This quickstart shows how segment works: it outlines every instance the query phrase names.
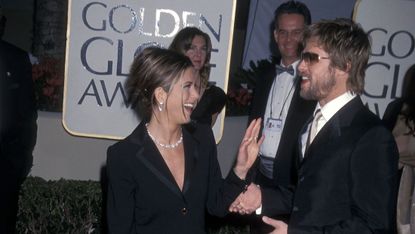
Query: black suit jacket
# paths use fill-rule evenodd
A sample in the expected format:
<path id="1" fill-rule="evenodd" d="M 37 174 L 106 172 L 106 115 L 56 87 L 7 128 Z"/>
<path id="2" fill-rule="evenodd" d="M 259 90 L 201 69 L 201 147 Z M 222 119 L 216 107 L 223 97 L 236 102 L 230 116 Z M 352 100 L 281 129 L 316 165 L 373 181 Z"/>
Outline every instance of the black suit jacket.
<path id="1" fill-rule="evenodd" d="M 339 110 L 326 124 L 317 135 L 305 154 L 304 158 L 299 165 L 299 177 L 297 185 L 294 191 L 281 187 L 275 190 L 273 194 L 263 194 L 263 208 L 269 212 L 278 212 L 285 209 L 291 210 L 291 217 L 288 228 L 289 233 L 357 233 L 361 234 L 370 233 L 395 233 L 395 216 L 397 187 L 398 152 L 393 136 L 382 124 L 378 117 L 369 111 L 363 104 L 360 97 L 356 97 Z"/>
<path id="2" fill-rule="evenodd" d="M 110 233 L 120 234 L 129 233 L 205 233 L 205 212 L 219 216 L 225 215 L 230 204 L 243 189 L 245 183 L 238 178 L 231 172 L 226 180 L 223 180 L 216 154 L 216 146 L 210 126 L 206 125 L 197 125 L 190 131 L 183 129 L 183 141 L 185 152 L 185 175 L 183 191 L 180 190 L 157 148 L 146 132 L 146 128 L 143 121 L 129 137 L 108 148 L 107 166 L 108 186 L 107 214 Z"/>
<path id="3" fill-rule="evenodd" d="M 293 96 L 291 103 L 286 103 L 289 107 L 286 120 L 281 137 L 281 138 L 274 162 L 274 183 L 280 185 L 288 185 L 295 184 L 296 180 L 296 174 L 295 163 L 296 159 L 295 150 L 298 135 L 301 129 L 312 114 L 317 102 L 306 100 L 300 97 L 300 88 L 301 77 L 296 77 L 295 86 Z M 249 118 L 249 122 L 256 118 L 261 117 L 265 121 L 264 116 L 268 98 L 274 80 L 276 76 L 275 64 L 272 64 L 263 71 L 257 78 L 256 86 L 253 100 L 251 106 L 251 112 Z"/>
<path id="4" fill-rule="evenodd" d="M 0 173 L 9 180 L 15 179 L 21 182 L 25 177 L 31 168 L 33 159 L 32 152 L 34 148 L 36 140 L 37 127 L 36 123 L 37 115 L 33 86 L 31 66 L 27 52 L 24 51 L 4 41 L 0 40 Z"/>

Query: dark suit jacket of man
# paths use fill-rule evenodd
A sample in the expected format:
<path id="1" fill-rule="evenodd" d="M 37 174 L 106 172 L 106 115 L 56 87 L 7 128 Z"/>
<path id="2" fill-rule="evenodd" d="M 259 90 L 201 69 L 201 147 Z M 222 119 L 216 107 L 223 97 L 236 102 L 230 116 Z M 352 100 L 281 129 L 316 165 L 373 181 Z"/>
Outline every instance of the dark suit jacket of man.
<path id="1" fill-rule="evenodd" d="M 295 160 L 296 162 L 295 149 L 298 135 L 301 129 L 312 114 L 316 106 L 316 102 L 306 100 L 300 97 L 300 91 L 301 77 L 296 76 L 296 78 L 293 96 L 291 103 L 286 103 L 289 107 L 285 123 L 274 162 L 274 183 L 280 185 L 291 185 L 296 183 L 296 178 L 297 172 L 295 168 Z M 276 76 L 275 63 L 263 70 L 265 71 L 257 77 L 255 92 L 253 100 L 251 104 L 251 112 L 249 118 L 249 122 L 256 118 L 260 117 L 265 121 L 264 116 L 268 99 L 271 90 L 272 84 Z M 280 64 L 278 60 L 276 64 Z"/>
<path id="2" fill-rule="evenodd" d="M 339 110 L 326 124 L 317 135 L 305 154 L 304 158 L 299 166 L 299 179 L 294 193 L 286 188 L 280 187 L 272 193 L 263 194 L 263 211 L 268 212 L 279 212 L 285 209 L 291 209 L 291 217 L 288 227 L 288 233 L 357 233 L 361 234 L 370 233 L 395 233 L 395 218 L 397 187 L 398 152 L 393 136 L 382 124 L 379 118 L 367 109 L 363 104 L 360 97 L 356 97 Z"/>
<path id="3" fill-rule="evenodd" d="M 33 86 L 31 67 L 28 55 L 26 52 L 6 42 L 0 40 L 0 185 L 2 189 L 0 193 L 0 233 L 13 233 L 15 218 L 17 207 L 18 192 L 21 184 L 29 172 L 32 165 L 33 156 L 32 155 L 36 140 L 37 127 L 36 123 L 37 115 Z M 3 231 L 6 225 L 7 231 Z M 6 219 L 6 224 L 4 224 L 4 219 Z"/>
<path id="4" fill-rule="evenodd" d="M 2 109 L 0 112 L 0 149 L 1 155 L 0 159 L 6 170 L 13 170 L 24 178 L 32 165 L 32 153 L 36 140 L 37 124 L 36 126 L 37 112 L 33 86 L 31 66 L 28 53 L 4 41 L 0 40 L 0 79 L 1 85 L 0 100 Z"/>
<path id="5" fill-rule="evenodd" d="M 241 180 L 231 171 L 227 179 L 223 181 L 216 153 L 216 146 L 210 126 L 202 124 L 198 125 L 190 131 L 183 127 L 183 141 L 185 153 L 185 174 L 183 191 L 180 190 L 167 166 L 155 145 L 146 132 L 144 120 L 130 136 L 109 148 L 107 161 L 108 185 L 107 215 L 110 233 L 118 234 L 131 233 L 187 233 L 192 234 L 205 233 L 205 215 L 206 211 L 213 215 L 222 216 L 228 213 L 227 209 L 233 201 L 243 190 L 245 182 Z"/>

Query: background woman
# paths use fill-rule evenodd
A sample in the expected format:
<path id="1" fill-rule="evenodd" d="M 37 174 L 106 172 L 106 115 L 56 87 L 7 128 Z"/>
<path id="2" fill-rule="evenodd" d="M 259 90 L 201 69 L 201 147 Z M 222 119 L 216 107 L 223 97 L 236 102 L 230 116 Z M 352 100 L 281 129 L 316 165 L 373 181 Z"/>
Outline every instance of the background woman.
<path id="1" fill-rule="evenodd" d="M 415 64 L 409 68 L 405 74 L 402 92 L 402 97 L 395 100 L 389 104 L 384 114 L 383 119 L 388 128 L 392 131 L 399 150 L 399 168 L 402 173 L 399 188 L 397 210 L 397 228 L 399 234 L 406 234 L 415 233 L 415 148 Z"/>
<path id="2" fill-rule="evenodd" d="M 108 194 L 107 212 L 109 232 L 118 234 L 129 233 L 205 233 L 205 213 L 221 216 L 225 215 L 230 204 L 247 184 L 244 180 L 248 170 L 257 157 L 258 149 L 264 138 L 257 140 L 261 120 L 255 120 L 251 123 L 240 146 L 235 167 L 223 181 L 216 153 L 216 145 L 210 126 L 194 124 L 191 131 L 187 130 L 186 126 L 199 98 L 199 92 L 197 73 L 188 57 L 172 51 L 158 48 L 147 48 L 134 60 L 126 84 L 126 88 L 130 102 L 138 114 L 142 115 L 142 120 L 138 127 L 125 139 L 108 148 L 107 156 Z"/>
<path id="3" fill-rule="evenodd" d="M 177 33 L 168 49 L 170 49 L 185 55 L 190 58 L 194 67 L 199 73 L 201 80 L 201 90 L 202 96 L 198 105 L 191 115 L 191 119 L 199 123 L 209 124 L 209 125 L 213 126 L 216 120 L 217 116 L 223 108 L 226 102 L 226 95 L 222 89 L 214 85 L 214 82 L 209 82 L 210 68 L 210 62 L 212 46 L 209 35 L 194 27 L 186 27 Z"/>

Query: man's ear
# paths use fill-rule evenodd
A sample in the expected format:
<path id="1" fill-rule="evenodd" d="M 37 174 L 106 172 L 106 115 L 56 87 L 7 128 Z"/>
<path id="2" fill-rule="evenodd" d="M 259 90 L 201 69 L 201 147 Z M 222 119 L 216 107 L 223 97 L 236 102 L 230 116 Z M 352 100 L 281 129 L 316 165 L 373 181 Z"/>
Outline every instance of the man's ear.
<path id="1" fill-rule="evenodd" d="M 342 77 L 346 77 L 348 78 L 350 73 L 351 67 L 351 62 L 347 62 L 346 67 L 343 71 L 343 69 L 337 69 L 340 76 Z"/>
<path id="2" fill-rule="evenodd" d="M 277 29 L 274 29 L 273 32 L 274 40 L 277 44 L 278 42 L 278 33 Z"/>
<path id="3" fill-rule="evenodd" d="M 161 104 L 165 104 L 165 100 L 167 99 L 167 94 L 162 87 L 157 87 L 154 92 L 157 103 Z"/>
<path id="4" fill-rule="evenodd" d="M 350 64 L 348 63 L 345 70 L 337 68 L 335 69 L 335 73 L 336 72 L 338 77 L 339 77 L 347 79 L 349 78 Z"/>
<path id="5" fill-rule="evenodd" d="M 348 73 L 350 73 L 351 67 L 351 63 L 349 60 L 346 65 L 346 70 L 344 70 Z"/>

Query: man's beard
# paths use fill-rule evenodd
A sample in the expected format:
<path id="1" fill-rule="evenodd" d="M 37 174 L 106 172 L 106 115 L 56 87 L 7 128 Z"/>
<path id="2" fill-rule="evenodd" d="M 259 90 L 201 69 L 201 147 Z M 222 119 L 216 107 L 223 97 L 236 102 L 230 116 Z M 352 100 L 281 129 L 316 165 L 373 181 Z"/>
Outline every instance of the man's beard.
<path id="1" fill-rule="evenodd" d="M 300 96 L 305 99 L 308 100 L 321 100 L 328 96 L 328 95 L 336 84 L 336 80 L 334 76 L 334 69 L 329 69 L 328 73 L 329 73 L 327 78 L 322 80 L 318 80 L 318 81 L 313 83 L 312 80 L 309 80 L 309 85 L 308 89 L 301 89 L 300 92 Z"/>

